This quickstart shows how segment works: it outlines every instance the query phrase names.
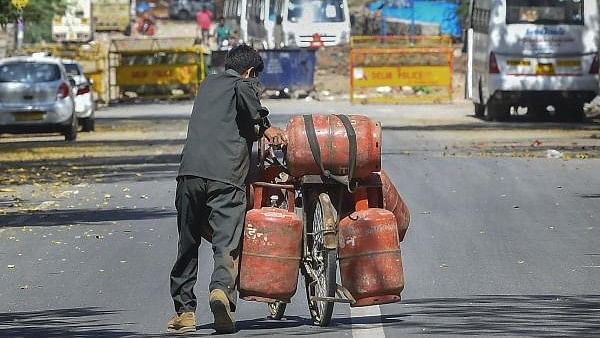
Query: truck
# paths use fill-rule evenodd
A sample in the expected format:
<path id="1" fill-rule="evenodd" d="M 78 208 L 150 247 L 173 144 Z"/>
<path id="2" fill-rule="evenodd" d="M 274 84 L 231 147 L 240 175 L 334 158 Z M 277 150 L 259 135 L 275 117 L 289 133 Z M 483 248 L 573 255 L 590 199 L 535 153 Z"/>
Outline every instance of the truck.
<path id="1" fill-rule="evenodd" d="M 131 0 L 92 0 L 92 4 L 95 26 L 95 31 L 114 31 L 128 33 L 131 31 Z"/>
<path id="2" fill-rule="evenodd" d="M 323 46 L 333 46 L 350 42 L 350 14 L 347 0 L 274 0 L 282 2 L 282 27 L 286 37 L 286 46 L 310 47 L 319 44 Z"/>
<path id="3" fill-rule="evenodd" d="M 55 42 L 76 42 L 83 43 L 91 41 L 94 35 L 92 11 L 92 5 L 91 0 L 68 0 L 65 5 L 66 5 L 65 12 L 61 15 L 55 15 L 52 22 L 52 37 Z"/>
<path id="4" fill-rule="evenodd" d="M 242 41 L 255 45 L 262 45 L 266 48 L 296 47 L 331 46 L 350 42 L 350 15 L 347 0 L 225 0 L 224 7 L 224 17 L 228 26 L 232 27 Z"/>

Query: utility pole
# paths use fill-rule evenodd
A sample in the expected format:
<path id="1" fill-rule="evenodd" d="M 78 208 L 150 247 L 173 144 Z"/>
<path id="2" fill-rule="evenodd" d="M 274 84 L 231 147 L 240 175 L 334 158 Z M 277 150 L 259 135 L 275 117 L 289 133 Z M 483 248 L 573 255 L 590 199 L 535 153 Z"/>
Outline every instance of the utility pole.
<path id="1" fill-rule="evenodd" d="M 18 15 L 15 24 L 15 48 L 19 50 L 22 46 L 24 37 L 24 30 L 23 9 L 28 5 L 28 0 L 11 0 L 11 4 L 17 9 Z"/>
<path id="2" fill-rule="evenodd" d="M 415 5 L 414 0 L 410 0 L 411 12 L 411 20 L 410 33 L 411 39 L 414 43 L 414 38 L 416 34 L 415 17 Z"/>

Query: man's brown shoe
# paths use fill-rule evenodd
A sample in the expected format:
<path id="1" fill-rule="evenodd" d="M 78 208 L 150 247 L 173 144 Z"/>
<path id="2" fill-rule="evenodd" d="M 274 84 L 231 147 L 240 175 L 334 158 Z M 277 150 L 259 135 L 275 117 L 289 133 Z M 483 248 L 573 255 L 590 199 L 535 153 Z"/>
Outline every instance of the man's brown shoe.
<path id="1" fill-rule="evenodd" d="M 184 313 L 174 315 L 169 321 L 167 331 L 173 333 L 185 333 L 192 332 L 196 331 L 196 318 L 194 312 L 182 312 Z"/>
<path id="2" fill-rule="evenodd" d="M 235 321 L 232 312 L 231 312 L 229 300 L 224 291 L 217 289 L 211 291 L 209 299 L 210 303 L 210 307 L 212 312 L 214 316 L 214 328 L 217 333 L 235 333 L 236 330 L 235 325 Z"/>

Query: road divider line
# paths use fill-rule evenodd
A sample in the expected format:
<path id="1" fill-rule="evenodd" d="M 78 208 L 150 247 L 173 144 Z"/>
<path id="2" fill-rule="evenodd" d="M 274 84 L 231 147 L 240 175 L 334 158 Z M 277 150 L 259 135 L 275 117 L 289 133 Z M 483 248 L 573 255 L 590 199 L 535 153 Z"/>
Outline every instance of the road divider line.
<path id="1" fill-rule="evenodd" d="M 376 338 L 385 337 L 383 326 L 381 319 L 381 311 L 379 305 L 372 306 L 351 308 L 352 334 L 353 338 Z"/>

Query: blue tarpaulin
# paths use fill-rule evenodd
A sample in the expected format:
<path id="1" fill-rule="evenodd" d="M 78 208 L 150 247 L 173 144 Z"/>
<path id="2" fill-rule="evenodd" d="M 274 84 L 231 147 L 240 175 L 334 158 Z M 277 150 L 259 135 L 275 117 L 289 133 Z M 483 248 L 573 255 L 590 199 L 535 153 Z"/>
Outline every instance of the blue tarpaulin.
<path id="1" fill-rule="evenodd" d="M 416 23 L 439 24 L 441 33 L 456 37 L 461 36 L 460 20 L 457 14 L 458 3 L 440 0 L 398 0 L 394 1 L 386 0 L 377 0 L 372 2 L 368 6 L 368 10 L 373 11 L 381 10 L 382 18 L 390 18 L 408 22 L 409 24 L 413 19 L 413 9 L 410 2 L 414 1 L 414 20 Z"/>

